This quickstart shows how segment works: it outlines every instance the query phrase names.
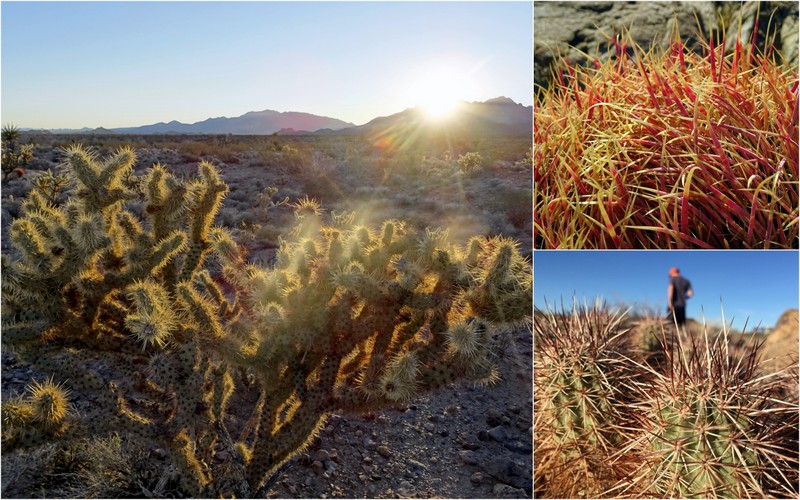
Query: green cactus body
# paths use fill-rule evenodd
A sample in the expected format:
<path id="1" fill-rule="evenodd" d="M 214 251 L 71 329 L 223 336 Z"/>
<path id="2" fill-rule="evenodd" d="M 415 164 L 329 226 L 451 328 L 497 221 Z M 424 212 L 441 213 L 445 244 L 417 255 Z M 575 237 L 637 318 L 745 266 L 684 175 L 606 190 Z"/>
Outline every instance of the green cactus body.
<path id="1" fill-rule="evenodd" d="M 608 315 L 599 303 L 590 308 L 574 305 L 571 311 L 542 314 L 534 323 L 538 354 L 534 358 L 535 387 L 534 396 L 535 410 L 536 454 L 542 458 L 534 474 L 540 493 L 545 496 L 566 497 L 599 497 L 617 478 L 618 472 L 614 467 L 614 454 L 623 441 L 625 423 L 628 419 L 625 409 L 633 374 L 627 365 L 626 329 L 621 326 L 623 314 L 619 313 Z"/>
<path id="2" fill-rule="evenodd" d="M 673 366 L 674 382 L 664 378 L 658 379 L 654 388 L 649 389 L 644 405 L 645 454 L 652 457 L 652 493 L 685 498 L 739 498 L 766 495 L 762 483 L 762 472 L 769 461 L 763 450 L 769 447 L 770 438 L 758 421 L 768 414 L 761 409 L 765 402 L 759 394 L 751 391 L 750 384 L 735 381 L 707 366 L 703 369 L 686 371 L 685 367 Z M 696 369 L 703 365 L 702 357 L 691 357 Z M 718 347 L 715 354 L 722 354 Z"/>

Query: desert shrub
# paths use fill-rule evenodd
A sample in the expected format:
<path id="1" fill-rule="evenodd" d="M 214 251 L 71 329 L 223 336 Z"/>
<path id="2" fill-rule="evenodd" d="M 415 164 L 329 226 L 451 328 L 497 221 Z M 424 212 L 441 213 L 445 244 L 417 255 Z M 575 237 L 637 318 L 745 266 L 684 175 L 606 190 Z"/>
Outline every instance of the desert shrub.
<path id="1" fill-rule="evenodd" d="M 669 50 L 645 53 L 637 46 L 631 52 L 622 40 L 613 39 L 618 56 L 590 67 L 572 67 L 565 63 L 554 78 L 554 86 L 539 96 L 534 116 L 535 245 L 541 248 L 798 248 L 798 77 L 796 69 L 778 64 L 771 58 L 737 42 L 733 54 L 723 55 L 721 47 L 710 40 L 703 55 L 691 53 L 677 40 Z"/>
<path id="2" fill-rule="evenodd" d="M 483 164 L 483 159 L 479 153 L 475 152 L 469 152 L 463 155 L 459 155 L 458 164 L 462 172 L 466 175 L 470 175 L 481 169 Z"/>
<path id="3" fill-rule="evenodd" d="M 78 190 L 62 207 L 49 206 L 36 190 L 23 201 L 21 217 L 11 224 L 10 235 L 17 254 L 2 256 L 3 345 L 51 377 L 45 398 L 35 386 L 30 395 L 3 402 L 3 452 L 36 448 L 48 442 L 68 442 L 123 433 L 146 447 L 164 449 L 167 470 L 173 471 L 178 495 L 260 497 L 281 464 L 309 444 L 331 413 L 370 411 L 401 403 L 460 378 L 489 383 L 497 379 L 498 347 L 509 330 L 497 327 L 528 322 L 532 305 L 530 267 L 512 240 L 475 236 L 463 245 L 450 242 L 446 230 L 413 231 L 401 220 L 389 220 L 378 226 L 356 225 L 348 214 L 325 215 L 315 201 L 305 198 L 295 204 L 296 227 L 281 239 L 275 267 L 248 266 L 238 243 L 214 222 L 228 189 L 211 163 L 200 163 L 198 176 L 182 182 L 158 164 L 145 172 L 142 192 L 131 192 L 121 180 L 136 160 L 132 149 L 125 148 L 101 161 L 79 146 L 68 149 L 70 178 Z M 82 413 L 69 410 L 73 394 L 91 394 L 94 407 Z M 140 220 L 124 207 L 135 199 L 145 203 L 145 220 Z M 209 460 L 223 450 L 230 460 Z"/>

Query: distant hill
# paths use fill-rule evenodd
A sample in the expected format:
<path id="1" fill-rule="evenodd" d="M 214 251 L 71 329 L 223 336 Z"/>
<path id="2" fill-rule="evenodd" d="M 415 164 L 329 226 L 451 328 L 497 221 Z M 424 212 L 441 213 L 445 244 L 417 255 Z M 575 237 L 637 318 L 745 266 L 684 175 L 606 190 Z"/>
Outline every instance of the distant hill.
<path id="1" fill-rule="evenodd" d="M 303 130 L 312 131 L 324 128 L 339 130 L 354 126 L 354 124 L 333 118 L 298 112 L 281 112 L 270 110 L 250 112 L 235 118 L 222 117 L 212 118 L 191 124 L 186 124 L 176 121 L 172 121 L 168 123 L 159 123 L 137 127 L 119 128 L 112 129 L 114 133 L 147 134 L 163 134 L 172 133 L 195 134 L 265 135 L 291 130 Z"/>
<path id="2" fill-rule="evenodd" d="M 532 134 L 532 106 L 525 106 L 505 97 L 499 97 L 482 102 L 462 102 L 448 115 L 439 119 L 430 118 L 422 108 L 410 108 L 390 116 L 378 117 L 363 125 L 340 131 L 337 133 L 376 137 L 387 136 L 406 136 L 412 134 L 446 132 L 453 136 L 515 135 Z M 338 132 L 318 131 L 318 134 L 330 134 Z"/>
<path id="3" fill-rule="evenodd" d="M 380 117 L 360 126 L 334 118 L 299 112 L 281 112 L 270 110 L 249 112 L 237 117 L 216 117 L 190 124 L 175 121 L 163 122 L 136 127 L 63 129 L 40 130 L 24 129 L 33 133 L 77 134 L 81 133 L 96 134 L 211 134 L 268 135 L 276 133 L 280 135 L 364 135 L 376 140 L 389 136 L 398 137 L 427 135 L 426 140 L 433 140 L 445 134 L 451 137 L 470 137 L 532 134 L 532 106 L 523 106 L 506 97 L 498 97 L 482 102 L 461 102 L 453 112 L 441 119 L 432 119 L 420 108 L 411 108 L 389 116 Z"/>
<path id="4" fill-rule="evenodd" d="M 798 360 L 798 341 L 800 338 L 800 328 L 799 311 L 796 309 L 789 309 L 783 313 L 774 327 L 767 337 L 762 348 L 761 355 L 761 359 L 774 369 L 779 369 L 792 364 L 796 364 Z"/>

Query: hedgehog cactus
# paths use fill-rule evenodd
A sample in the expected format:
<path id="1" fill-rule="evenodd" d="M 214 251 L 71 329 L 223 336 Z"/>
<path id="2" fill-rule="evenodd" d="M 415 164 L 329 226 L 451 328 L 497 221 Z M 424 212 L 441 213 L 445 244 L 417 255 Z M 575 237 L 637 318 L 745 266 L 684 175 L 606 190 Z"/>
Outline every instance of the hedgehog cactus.
<path id="1" fill-rule="evenodd" d="M 665 375 L 651 369 L 647 384 L 639 384 L 640 400 L 636 405 L 640 423 L 640 436 L 629 449 L 638 448 L 645 459 L 638 473 L 635 489 L 640 494 L 685 498 L 743 498 L 797 495 L 797 483 L 787 478 L 796 477 L 797 450 L 787 451 L 782 442 L 793 421 L 796 434 L 797 406 L 775 398 L 776 382 L 764 377 L 754 377 L 758 357 L 757 347 L 744 354 L 729 353 L 727 336 L 724 331 L 710 340 L 706 328 L 702 338 L 692 338 L 690 346 L 678 341 L 676 352 L 668 360 L 670 370 Z"/>
<path id="2" fill-rule="evenodd" d="M 78 147 L 67 150 L 77 194 L 61 207 L 53 207 L 34 191 L 23 203 L 22 216 L 10 226 L 16 254 L 3 257 L 3 343 L 77 391 L 93 393 L 97 403 L 91 414 L 72 417 L 62 439 L 121 432 L 165 448 L 181 479 L 180 486 L 189 496 L 261 496 L 271 474 L 312 440 L 332 412 L 378 410 L 463 377 L 485 383 L 495 380 L 503 326 L 528 322 L 532 305 L 530 266 L 520 257 L 516 244 L 503 238 L 473 238 L 466 248 L 449 241 L 447 232 L 430 230 L 419 236 L 401 221 L 388 221 L 379 228 L 354 225 L 352 215 L 336 214 L 329 218 L 313 200 L 303 199 L 295 206 L 297 225 L 281 243 L 277 265 L 272 270 L 249 265 L 228 232 L 212 225 L 227 188 L 212 164 L 200 163 L 198 180 L 181 182 L 160 165 L 153 166 L 138 184 L 129 181 L 135 154 L 127 148 L 102 161 Z M 33 411 L 11 400 L 3 406 L 3 422 L 17 422 L 31 414 L 45 423 L 59 415 L 61 401 L 41 399 Z M 131 199 L 145 202 L 146 219 L 140 221 L 125 206 Z M 222 447 L 232 459 L 219 468 L 206 458 Z M 254 389 L 257 401 L 240 396 Z M 236 399 L 236 414 L 228 406 Z"/>
<path id="3" fill-rule="evenodd" d="M 609 314 L 599 303 L 590 308 L 574 304 L 572 310 L 559 313 L 537 313 L 534 324 L 537 348 L 534 360 L 535 386 L 534 398 L 535 402 L 536 461 L 534 474 L 539 496 L 568 498 L 599 496 L 611 484 L 614 473 L 611 461 L 612 453 L 622 442 L 619 428 L 625 421 L 624 406 L 631 388 L 631 373 L 626 355 L 626 337 L 628 330 L 622 327 L 623 313 Z"/>

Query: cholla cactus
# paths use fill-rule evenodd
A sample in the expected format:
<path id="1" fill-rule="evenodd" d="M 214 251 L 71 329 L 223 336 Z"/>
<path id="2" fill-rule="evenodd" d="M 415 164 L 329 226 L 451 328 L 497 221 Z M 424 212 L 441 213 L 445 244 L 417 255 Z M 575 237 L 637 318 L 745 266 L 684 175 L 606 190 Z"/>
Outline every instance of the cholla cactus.
<path id="1" fill-rule="evenodd" d="M 68 399 L 70 393 L 59 384 L 55 384 L 51 379 L 43 382 L 34 381 L 26 388 L 27 395 L 4 402 L 2 406 L 3 442 L 15 445 L 36 445 L 63 434 L 66 428 L 66 418 L 71 411 Z"/>
<path id="2" fill-rule="evenodd" d="M 24 175 L 24 168 L 27 168 L 28 163 L 33 157 L 32 148 L 33 144 L 27 144 L 20 146 L 16 143 L 19 137 L 19 128 L 9 124 L 2 127 L 2 164 L 3 180 L 7 179 L 11 173 L 15 172 L 20 176 Z"/>
<path id="3" fill-rule="evenodd" d="M 315 436 L 331 412 L 374 410 L 403 401 L 461 377 L 487 383 L 496 379 L 500 325 L 527 322 L 532 305 L 530 269 L 510 240 L 476 237 L 464 248 L 450 242 L 444 231 L 430 231 L 419 237 L 401 221 L 387 221 L 380 228 L 354 225 L 351 218 L 340 214 L 329 220 L 313 200 L 303 200 L 296 206 L 297 226 L 281 244 L 277 266 L 269 270 L 249 265 L 228 232 L 212 224 L 227 189 L 212 164 L 200 163 L 200 179 L 183 183 L 158 164 L 148 171 L 138 194 L 125 183 L 135 157 L 128 148 L 101 162 L 79 147 L 68 150 L 71 175 L 78 188 L 76 197 L 57 209 L 33 191 L 24 202 L 22 217 L 12 224 L 11 235 L 17 254 L 3 257 L 3 342 L 77 392 L 91 391 L 98 399 L 95 413 L 70 417 L 62 439 L 97 433 L 123 432 L 166 448 L 188 496 L 261 496 L 266 479 Z M 237 420 L 228 406 L 238 391 L 257 390 L 258 400 L 250 405 L 237 399 L 237 415 L 249 411 L 246 422 Z M 125 202 L 143 195 L 147 217 L 142 222 L 125 209 Z M 222 447 L 231 458 L 220 469 L 205 459 Z"/>
<path id="4" fill-rule="evenodd" d="M 472 174 L 477 171 L 481 168 L 483 162 L 483 158 L 479 153 L 475 152 L 469 152 L 463 155 L 459 155 L 458 164 L 461 169 L 462 173 L 468 175 Z"/>

